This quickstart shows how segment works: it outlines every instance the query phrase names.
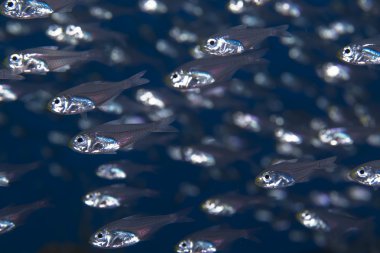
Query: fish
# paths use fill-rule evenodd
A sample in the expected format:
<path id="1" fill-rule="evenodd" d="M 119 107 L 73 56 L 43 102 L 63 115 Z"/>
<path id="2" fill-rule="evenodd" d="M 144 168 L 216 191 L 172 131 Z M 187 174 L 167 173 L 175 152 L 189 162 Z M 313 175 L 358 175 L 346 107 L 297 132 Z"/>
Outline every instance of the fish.
<path id="1" fill-rule="evenodd" d="M 25 174 L 36 169 L 41 167 L 41 162 L 32 162 L 34 163 L 20 164 L 0 164 L 0 186 L 3 187 L 7 187 L 12 183 L 18 180 Z"/>
<path id="2" fill-rule="evenodd" d="M 52 14 L 56 12 L 63 11 L 69 11 L 76 3 L 81 0 L 40 0 L 42 1 L 36 0 L 5 0 L 0 6 L 0 10 L 1 14 L 7 17 L 17 19 L 26 19 L 47 18 Z"/>
<path id="3" fill-rule="evenodd" d="M 203 88 L 215 84 L 225 82 L 231 79 L 231 78 L 237 70 L 247 65 L 261 63 L 264 61 L 260 58 L 265 54 L 266 50 L 259 50 L 244 54 L 228 56 L 229 57 L 214 57 L 195 60 L 187 63 L 174 70 L 167 78 L 167 84 L 171 87 L 178 90 L 189 90 Z"/>
<path id="4" fill-rule="evenodd" d="M 192 221 L 186 217 L 188 210 L 182 212 L 173 214 L 153 216 L 131 216 L 109 223 L 95 232 L 91 237 L 89 243 L 95 247 L 105 249 L 115 249 L 122 248 L 134 245 L 142 241 L 148 240 L 156 231 L 169 224 L 176 223 L 187 222 Z"/>
<path id="5" fill-rule="evenodd" d="M 0 234 L 4 234 L 14 230 L 22 225 L 27 217 L 28 216 L 33 212 L 43 208 L 49 207 L 49 203 L 46 201 L 39 201 L 30 204 L 15 206 L 11 206 L 4 208 L 0 210 Z"/>
<path id="6" fill-rule="evenodd" d="M 154 166 L 137 164 L 123 160 L 121 161 L 117 161 L 100 165 L 96 170 L 96 175 L 101 178 L 111 180 L 116 180 L 133 179 L 138 175 L 145 172 L 152 172 L 154 168 Z"/>
<path id="7" fill-rule="evenodd" d="M 74 46 L 87 43 L 108 42 L 116 42 L 123 46 L 126 45 L 126 39 L 124 34 L 104 29 L 95 24 L 78 24 L 80 25 L 73 24 L 69 24 L 64 26 L 56 24 L 49 26 L 46 31 L 46 35 L 53 40 L 57 41 L 56 42 L 68 44 Z"/>
<path id="8" fill-rule="evenodd" d="M 65 72 L 71 68 L 75 64 L 82 62 L 91 61 L 95 61 L 104 62 L 105 57 L 102 51 L 94 49 L 92 50 L 77 52 L 78 51 L 62 50 L 58 50 L 58 47 L 41 47 L 37 48 L 28 49 L 13 53 L 8 58 L 7 66 L 13 73 L 18 74 L 24 73 L 31 74 L 36 74 L 43 75 L 49 72 Z"/>
<path id="9" fill-rule="evenodd" d="M 351 180 L 361 184 L 369 186 L 376 187 L 380 186 L 380 161 L 376 160 L 374 161 L 367 162 L 356 167 L 349 172 L 349 177 Z"/>
<path id="10" fill-rule="evenodd" d="M 127 89 L 145 84 L 150 81 L 141 77 L 145 74 L 145 70 L 129 78 L 119 82 L 107 82 L 101 81 L 85 83 L 61 92 L 54 97 L 48 104 L 48 108 L 51 112 L 62 115 L 71 115 L 84 113 L 93 110 L 97 108 L 118 96 L 122 92 Z"/>
<path id="11" fill-rule="evenodd" d="M 196 232 L 188 236 L 179 242 L 176 246 L 176 252 L 179 253 L 213 253 L 213 252 L 226 250 L 232 243 L 238 239 L 242 238 L 249 239 L 253 239 L 253 234 L 255 230 L 222 228 L 219 226 L 213 226 L 215 227 L 208 228 L 201 231 Z"/>
<path id="12" fill-rule="evenodd" d="M 157 195 L 157 193 L 151 190 L 147 189 L 139 189 L 126 186 L 122 184 L 117 184 L 97 189 L 88 193 L 83 197 L 83 201 L 86 205 L 94 208 L 105 209 L 111 209 L 123 206 L 132 206 L 137 199 L 144 197 L 153 197 Z"/>
<path id="13" fill-rule="evenodd" d="M 206 54 L 211 55 L 222 56 L 226 56 L 244 53 L 248 50 L 257 49 L 259 44 L 267 38 L 273 36 L 290 36 L 287 31 L 289 25 L 284 25 L 275 27 L 265 28 L 252 28 L 245 25 L 240 25 L 228 29 L 219 33 L 213 35 L 208 38 L 200 45 L 200 49 Z"/>
<path id="14" fill-rule="evenodd" d="M 301 183 L 309 181 L 315 172 L 336 167 L 335 163 L 336 157 L 331 157 L 322 160 L 301 162 L 294 160 L 280 162 L 270 166 L 260 173 L 255 179 L 255 184 L 260 187 L 274 189 L 288 187 L 292 186 L 297 183 Z"/>
<path id="15" fill-rule="evenodd" d="M 239 194 L 233 192 L 222 195 L 215 196 L 207 199 L 201 205 L 202 211 L 210 215 L 219 216 L 232 216 L 257 204 L 265 203 L 265 199 L 257 196 L 247 196 Z"/>
<path id="16" fill-rule="evenodd" d="M 70 140 L 69 147 L 74 151 L 85 154 L 114 154 L 121 149 L 128 150 L 132 149 L 134 144 L 141 139 L 153 132 L 175 132 L 176 130 L 168 125 L 173 122 L 174 118 L 168 118 L 157 122 L 142 124 L 127 124 L 111 122 L 106 123 L 88 130 L 83 131 Z"/>
<path id="17" fill-rule="evenodd" d="M 296 215 L 297 219 L 301 224 L 310 229 L 330 233 L 340 233 L 342 234 L 347 232 L 350 230 L 357 230 L 355 229 L 364 230 L 368 229 L 372 226 L 368 226 L 372 220 L 372 218 L 366 219 L 362 219 L 356 218 L 346 214 L 333 210 L 311 209 L 306 209 L 299 211 Z"/>
<path id="18" fill-rule="evenodd" d="M 338 58 L 344 62 L 354 65 L 373 65 L 380 64 L 380 35 L 375 37 L 354 42 L 340 49 L 337 54 Z"/>

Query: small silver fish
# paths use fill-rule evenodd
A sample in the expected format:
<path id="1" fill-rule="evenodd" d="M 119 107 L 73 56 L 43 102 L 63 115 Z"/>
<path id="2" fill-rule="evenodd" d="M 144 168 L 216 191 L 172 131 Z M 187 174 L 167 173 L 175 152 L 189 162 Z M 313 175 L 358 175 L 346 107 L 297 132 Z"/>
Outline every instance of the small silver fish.
<path id="1" fill-rule="evenodd" d="M 84 131 L 77 135 L 70 141 L 69 145 L 71 149 L 77 152 L 87 154 L 112 154 L 121 149 L 131 149 L 136 141 L 137 141 L 153 132 L 172 132 L 176 130 L 168 126 L 173 120 L 173 118 L 169 118 L 156 122 L 144 124 L 115 124 L 115 122 L 110 122 L 93 128 L 89 130 Z"/>
<path id="2" fill-rule="evenodd" d="M 44 208 L 48 206 L 48 203 L 45 201 L 39 201 L 34 203 L 25 205 L 17 206 L 12 206 L 4 208 L 0 210 L 0 234 L 4 234 L 13 230 L 18 227 L 22 225 L 26 217 L 31 213 L 39 209 Z"/>
<path id="3" fill-rule="evenodd" d="M 130 162 L 124 161 L 118 161 L 116 162 L 108 163 L 100 165 L 96 170 L 96 174 L 98 177 L 110 180 L 115 180 L 132 179 L 138 175 L 139 174 L 146 172 L 152 172 L 153 170 L 153 166 L 147 165 L 135 164 Z"/>
<path id="4" fill-rule="evenodd" d="M 371 222 L 373 222 L 372 218 L 366 219 L 359 219 L 343 213 L 331 210 L 313 209 L 306 209 L 299 211 L 296 215 L 297 219 L 301 224 L 310 229 L 325 232 L 335 233 L 332 235 L 338 237 L 350 230 L 367 230 L 371 229 Z"/>
<path id="5" fill-rule="evenodd" d="M 351 170 L 349 174 L 349 178 L 354 181 L 364 185 L 378 187 L 376 186 L 380 186 L 380 160 L 375 160 L 377 161 L 371 161 L 363 164 Z"/>
<path id="6" fill-rule="evenodd" d="M 106 249 L 114 249 L 127 247 L 136 244 L 141 241 L 148 240 L 150 236 L 162 227 L 169 224 L 179 222 L 186 222 L 190 220 L 185 217 L 185 213 L 177 213 L 173 214 L 156 216 L 132 216 L 121 219 L 111 223 L 101 228 L 91 236 L 89 243 L 96 247 Z"/>
<path id="7" fill-rule="evenodd" d="M 268 37 L 273 36 L 282 36 L 287 35 L 288 26 L 286 25 L 276 27 L 266 28 L 251 28 L 244 25 L 239 25 L 241 26 L 233 27 L 227 30 L 211 36 L 205 42 L 200 45 L 200 49 L 206 54 L 220 56 L 225 56 L 237 54 L 240 54 L 247 51 L 252 49 L 257 48 L 258 44 L 264 40 Z"/>
<path id="8" fill-rule="evenodd" d="M 93 24 L 87 24 L 79 25 L 71 24 L 64 26 L 55 24 L 49 26 L 46 31 L 46 35 L 57 42 L 68 44 L 73 46 L 86 43 L 107 42 L 113 41 L 118 43 L 123 46 L 126 45 L 126 35 L 116 32 L 107 30 Z"/>
<path id="9" fill-rule="evenodd" d="M 63 115 L 69 115 L 78 114 L 90 111 L 101 106 L 103 104 L 109 101 L 117 96 L 125 90 L 133 87 L 148 83 L 150 81 L 141 77 L 146 73 L 143 71 L 125 80 L 118 82 L 105 82 L 101 81 L 95 82 L 85 83 L 67 90 L 61 92 L 49 102 L 48 109 L 52 112 Z"/>
<path id="10" fill-rule="evenodd" d="M 224 250 L 229 247 L 232 243 L 238 239 L 242 238 L 249 239 L 254 239 L 252 234 L 254 230 L 232 229 L 223 228 L 216 226 L 195 233 L 188 236 L 184 239 L 179 242 L 176 246 L 176 253 L 211 253 Z"/>
<path id="11" fill-rule="evenodd" d="M 265 200 L 257 197 L 247 196 L 242 195 L 235 193 L 229 193 L 217 196 L 210 198 L 203 202 L 201 206 L 202 210 L 208 214 L 218 216 L 232 216 L 237 213 L 252 206 L 260 203 L 265 202 Z"/>
<path id="12" fill-rule="evenodd" d="M 351 64 L 358 65 L 367 65 L 380 64 L 380 36 L 377 37 L 356 42 L 348 45 L 341 49 L 338 53 L 338 58 L 343 61 Z"/>
<path id="13" fill-rule="evenodd" d="M 32 74 L 45 74 L 49 72 L 64 72 L 70 69 L 74 64 L 82 62 L 91 61 L 95 61 L 104 62 L 104 55 L 101 51 L 97 50 L 92 50 L 79 52 L 66 50 L 60 50 L 56 47 L 40 47 L 38 48 L 29 49 L 14 53 L 9 56 L 7 64 L 12 71 L 17 74 L 25 73 Z"/>
<path id="14" fill-rule="evenodd" d="M 238 55 L 214 58 L 207 58 L 195 60 L 185 64 L 179 67 L 170 74 L 167 79 L 167 84 L 171 87 L 181 90 L 192 90 L 202 88 L 204 88 L 213 84 L 224 82 L 230 80 L 236 71 L 240 68 L 246 65 L 263 62 L 261 58 L 265 53 L 265 50 L 260 50 L 254 52 Z"/>
<path id="15" fill-rule="evenodd" d="M 42 1 L 34 0 L 5 0 L 0 6 L 0 11 L 2 15 L 12 18 L 19 19 L 28 19 L 45 18 L 58 11 L 63 11 L 68 10 L 76 4 L 79 0 L 40 0 Z"/>
<path id="16" fill-rule="evenodd" d="M 274 189 L 288 187 L 293 185 L 297 183 L 307 182 L 316 171 L 335 167 L 335 163 L 336 157 L 331 157 L 322 160 L 306 162 L 298 162 L 294 160 L 289 161 L 285 161 L 272 165 L 266 169 L 257 176 L 255 180 L 255 184 L 260 187 L 265 188 L 270 188 Z"/>
<path id="17" fill-rule="evenodd" d="M 9 184 L 15 181 L 16 181 L 25 174 L 38 168 L 41 166 L 41 162 L 33 162 L 35 163 L 21 164 L 0 164 L 0 186 L 5 187 L 9 186 Z"/>
<path id="18" fill-rule="evenodd" d="M 156 195 L 156 192 L 148 189 L 139 189 L 126 186 L 122 184 L 117 184 L 106 187 L 101 188 L 90 192 L 83 197 L 83 202 L 88 206 L 101 209 L 111 209 L 127 205 L 130 206 L 138 199 L 144 197 L 152 197 Z"/>

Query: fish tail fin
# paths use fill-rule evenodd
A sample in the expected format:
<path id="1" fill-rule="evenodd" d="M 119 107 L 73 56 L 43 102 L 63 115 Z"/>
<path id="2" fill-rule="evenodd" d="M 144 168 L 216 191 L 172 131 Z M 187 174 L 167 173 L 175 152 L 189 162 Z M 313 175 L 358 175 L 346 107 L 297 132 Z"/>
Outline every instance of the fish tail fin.
<path id="1" fill-rule="evenodd" d="M 242 231 L 243 233 L 242 238 L 249 240 L 254 241 L 258 243 L 261 242 L 257 237 L 258 236 L 256 236 L 258 232 L 261 229 L 259 228 L 255 228 L 253 229 L 247 229 Z"/>
<path id="2" fill-rule="evenodd" d="M 146 72 L 147 71 L 142 71 L 125 80 L 120 82 L 123 84 L 124 89 L 126 89 L 142 85 L 150 82 L 148 79 L 142 78 Z"/>
<path id="3" fill-rule="evenodd" d="M 287 31 L 289 27 L 289 25 L 279 25 L 281 26 L 277 26 L 270 29 L 272 29 L 272 33 L 271 34 L 272 36 L 283 37 L 291 37 L 292 35 Z"/>
<path id="4" fill-rule="evenodd" d="M 335 168 L 336 166 L 335 162 L 337 158 L 338 157 L 334 156 L 332 157 L 326 158 L 318 161 L 318 164 L 317 169 L 328 169 Z"/>
<path id="5" fill-rule="evenodd" d="M 154 130 L 153 132 L 178 132 L 178 130 L 170 125 L 175 119 L 175 117 L 168 117 L 156 123 L 157 125 Z"/>
<path id="6" fill-rule="evenodd" d="M 188 217 L 188 216 L 192 210 L 191 208 L 187 208 L 185 209 L 180 211 L 176 213 L 172 214 L 171 215 L 173 219 L 173 222 L 181 222 L 179 223 L 192 222 L 193 220 L 193 219 Z"/>

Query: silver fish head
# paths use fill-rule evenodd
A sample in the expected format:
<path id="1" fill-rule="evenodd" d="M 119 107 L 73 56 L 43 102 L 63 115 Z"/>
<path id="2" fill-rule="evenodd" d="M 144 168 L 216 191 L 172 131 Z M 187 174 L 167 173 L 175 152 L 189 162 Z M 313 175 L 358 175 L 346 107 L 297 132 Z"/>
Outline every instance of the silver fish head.
<path id="1" fill-rule="evenodd" d="M 215 165 L 216 163 L 216 161 L 213 155 L 209 153 L 190 147 L 185 147 L 184 149 L 183 147 L 183 152 L 184 160 L 193 164 L 200 165 L 207 167 L 210 167 Z"/>
<path id="2" fill-rule="evenodd" d="M 264 171 L 256 177 L 255 182 L 256 185 L 263 188 L 271 188 L 273 189 L 287 187 L 295 184 L 295 180 L 289 175 L 285 173 L 282 173 L 278 171 Z"/>
<path id="3" fill-rule="evenodd" d="M 241 42 L 240 42 L 236 40 L 228 40 L 223 37 L 219 37 L 215 38 L 210 38 L 204 43 L 202 45 L 200 49 L 206 54 L 221 56 L 225 56 L 242 53 L 244 51 L 244 47 Z"/>
<path id="4" fill-rule="evenodd" d="M 12 230 L 17 226 L 12 222 L 8 220 L 0 220 L 0 234 L 3 234 Z"/>
<path id="5" fill-rule="evenodd" d="M 217 250 L 214 244 L 208 241 L 204 241 L 200 240 L 194 241 L 190 239 L 188 239 L 181 241 L 177 246 L 177 253 L 212 253 L 217 251 Z"/>
<path id="6" fill-rule="evenodd" d="M 212 198 L 207 200 L 201 205 L 202 210 L 209 214 L 213 215 L 226 216 L 231 216 L 235 214 L 236 213 L 236 209 L 232 206 L 225 203 L 224 202 L 217 198 Z"/>
<path id="7" fill-rule="evenodd" d="M 188 73 L 182 70 L 179 70 L 172 73 L 171 74 L 167 79 L 167 82 L 171 87 L 179 89 L 184 89 L 192 87 L 190 85 L 192 81 L 191 75 L 190 77 L 188 74 Z"/>
<path id="8" fill-rule="evenodd" d="M 54 97 L 53 99 L 49 101 L 48 106 L 49 111 L 59 114 L 65 114 L 69 105 L 69 99 L 64 96 L 56 96 L 58 97 Z"/>
<path id="9" fill-rule="evenodd" d="M 96 247 L 101 248 L 107 249 L 110 248 L 121 248 L 129 246 L 138 243 L 140 240 L 136 235 L 130 232 L 126 231 L 110 231 L 107 229 L 101 229 L 91 236 L 90 240 L 90 244 L 91 244 Z"/>
<path id="10" fill-rule="evenodd" d="M 179 253 L 193 253 L 193 248 L 194 244 L 192 240 L 188 239 L 185 239 L 178 243 L 176 247 L 176 252 Z"/>
<path id="11" fill-rule="evenodd" d="M 18 95 L 13 91 L 11 86 L 6 84 L 0 84 L 0 102 L 5 101 L 14 101 L 18 99 Z M 0 180 L 1 181 L 1 177 Z M 1 182 L 0 183 L 1 186 Z"/>
<path id="12" fill-rule="evenodd" d="M 10 179 L 8 178 L 6 173 L 0 173 L 0 187 L 5 187 L 9 186 L 10 182 Z"/>
<path id="13" fill-rule="evenodd" d="M 1 11 L 4 15 L 12 18 L 23 19 L 30 19 L 46 17 L 53 13 L 54 11 L 48 4 L 42 1 L 32 0 L 6 0 L 1 6 Z"/>
<path id="14" fill-rule="evenodd" d="M 359 183 L 362 184 L 370 186 L 379 186 L 380 184 L 380 170 L 377 170 L 371 166 L 367 165 L 363 165 L 356 168 L 350 171 L 349 176 L 350 179 Z"/>
<path id="15" fill-rule="evenodd" d="M 305 210 L 298 212 L 296 215 L 297 220 L 303 225 L 308 228 L 315 230 L 326 231 L 326 232 L 330 230 L 329 226 L 314 212 L 309 210 Z"/>
<path id="16" fill-rule="evenodd" d="M 96 171 L 96 175 L 99 177 L 111 180 L 120 179 L 126 179 L 127 177 L 127 175 L 125 171 L 118 166 L 118 164 L 105 164 L 100 166 L 99 166 Z"/>
<path id="17" fill-rule="evenodd" d="M 95 109 L 95 104 L 90 100 L 86 98 L 77 97 L 73 97 L 57 96 L 50 101 L 48 105 L 48 109 L 52 112 L 59 114 L 67 114 L 65 115 L 73 114 L 77 114 L 82 113 Z"/>
<path id="18" fill-rule="evenodd" d="M 63 41 L 65 36 L 64 35 L 64 31 L 62 26 L 54 24 L 49 26 L 46 31 L 46 34 L 48 37 L 57 41 Z"/>
<path id="19" fill-rule="evenodd" d="M 92 142 L 93 142 L 91 137 L 86 134 L 79 134 L 70 140 L 69 146 L 74 150 L 81 153 L 89 153 Z"/>
<path id="20" fill-rule="evenodd" d="M 120 207 L 121 203 L 118 199 L 112 196 L 105 194 L 101 194 L 103 193 L 95 191 L 87 194 L 83 197 L 83 202 L 88 206 L 96 208 L 105 209 L 109 209 L 113 208 Z"/>
<path id="21" fill-rule="evenodd" d="M 22 54 L 15 53 L 15 54 L 10 55 L 8 59 L 8 64 L 9 68 L 16 72 L 17 73 L 21 73 L 24 71 L 25 65 L 24 59 L 24 55 Z"/>
<path id="22" fill-rule="evenodd" d="M 209 73 L 200 71 L 194 71 L 188 72 L 181 69 L 174 72 L 168 77 L 167 82 L 171 87 L 182 90 L 199 88 L 202 87 L 209 85 L 215 82 L 215 79 Z"/>
<path id="23" fill-rule="evenodd" d="M 7 0 L 2 3 L 0 7 L 0 10 L 2 14 L 8 17 L 16 18 L 21 16 L 22 11 L 24 2 L 23 0 Z"/>
<path id="24" fill-rule="evenodd" d="M 361 56 L 361 46 L 353 44 L 351 45 L 346 46 L 338 52 L 338 58 L 343 61 L 349 63 L 355 64 L 359 64 Z"/>
<path id="25" fill-rule="evenodd" d="M 6 16 L 13 18 L 22 19 L 26 19 L 41 18 L 46 17 L 53 13 L 54 11 L 48 4 L 42 1 L 32 0 L 6 0 L 2 5 L 2 13 Z"/>

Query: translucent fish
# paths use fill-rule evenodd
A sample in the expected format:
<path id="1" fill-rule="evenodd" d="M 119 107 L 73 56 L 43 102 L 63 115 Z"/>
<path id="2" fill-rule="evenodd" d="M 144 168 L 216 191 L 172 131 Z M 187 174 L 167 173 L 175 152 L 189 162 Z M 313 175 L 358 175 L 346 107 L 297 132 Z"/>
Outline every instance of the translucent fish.
<path id="1" fill-rule="evenodd" d="M 45 74 L 49 72 L 64 72 L 68 70 L 75 64 L 82 62 L 91 61 L 95 61 L 104 62 L 105 57 L 103 52 L 98 50 L 92 50 L 79 52 L 75 51 L 64 50 L 60 50 L 56 47 L 41 47 L 37 48 L 29 49 L 14 53 L 8 57 L 7 67 L 17 74 L 25 73 L 32 74 Z"/>
<path id="2" fill-rule="evenodd" d="M 207 54 L 221 56 L 225 56 L 243 53 L 250 49 L 257 48 L 259 43 L 263 41 L 267 38 L 273 36 L 288 36 L 287 30 L 289 26 L 285 25 L 276 27 L 264 28 L 251 28 L 244 25 L 239 25 L 241 26 L 233 27 L 227 30 L 211 36 L 203 43 L 200 46 L 202 51 Z"/>
<path id="3" fill-rule="evenodd" d="M 265 54 L 266 50 L 259 50 L 259 51 L 238 55 L 234 55 L 226 57 L 209 58 L 199 59 L 185 64 L 179 67 L 169 75 L 167 81 L 168 85 L 176 89 L 183 90 L 198 88 L 203 88 L 210 85 L 227 81 L 231 79 L 231 78 L 238 69 L 246 65 L 263 62 L 262 61 L 261 57 Z"/>
<path id="4" fill-rule="evenodd" d="M 154 233 L 162 227 L 172 223 L 183 222 L 189 221 L 189 219 L 185 217 L 187 212 L 185 213 L 178 213 L 166 215 L 154 216 L 132 216 L 115 221 L 101 228 L 90 237 L 90 244 L 98 248 L 109 249 L 124 248 L 136 244 L 141 241 L 148 240 L 152 235 Z"/>
<path id="5" fill-rule="evenodd" d="M 94 208 L 105 209 L 111 209 L 123 206 L 132 206 L 137 199 L 144 197 L 154 197 L 157 193 L 151 190 L 147 189 L 140 189 L 129 187 L 121 184 L 117 184 L 106 187 L 101 188 L 90 192 L 85 195 L 82 200 L 86 205 Z"/>
<path id="6" fill-rule="evenodd" d="M 332 157 L 321 160 L 306 162 L 289 161 L 285 161 L 272 165 L 266 169 L 257 176 L 255 180 L 255 184 L 260 187 L 273 189 L 287 187 L 291 186 L 295 184 L 309 181 L 315 172 L 318 171 L 335 167 L 335 163 L 336 157 Z"/>
<path id="7" fill-rule="evenodd" d="M 129 78 L 119 82 L 106 82 L 102 81 L 86 83 L 77 86 L 59 93 L 59 94 L 50 101 L 47 108 L 52 112 L 63 115 L 79 114 L 93 110 L 117 96 L 125 90 L 137 86 L 148 83 L 150 81 L 141 77 L 145 74 L 145 70 Z"/>
<path id="8" fill-rule="evenodd" d="M 37 0 L 5 0 L 0 6 L 0 11 L 3 15 L 11 18 L 20 19 L 28 19 L 45 18 L 58 11 L 69 11 L 77 3 L 81 0 L 45 0 L 41 1 Z"/>
<path id="9" fill-rule="evenodd" d="M 254 239 L 253 234 L 254 230 L 233 229 L 223 228 L 216 226 L 195 233 L 188 236 L 184 239 L 179 242 L 176 246 L 176 253 L 212 253 L 217 251 L 221 251 L 227 249 L 232 243 L 238 239 L 242 238 L 249 239 Z"/>
<path id="10" fill-rule="evenodd" d="M 39 201 L 34 203 L 25 205 L 17 206 L 12 206 L 4 208 L 0 210 L 0 234 L 4 234 L 13 230 L 18 227 L 22 225 L 29 214 L 39 209 L 44 208 L 48 206 L 48 203 L 45 201 Z"/>
<path id="11" fill-rule="evenodd" d="M 86 131 L 84 131 L 74 137 L 69 144 L 70 148 L 79 153 L 92 154 L 112 154 L 121 149 L 131 149 L 136 142 L 153 132 L 170 132 L 177 131 L 173 128 L 168 126 L 173 120 L 173 118 L 169 118 L 156 122 L 144 124 L 126 124 L 111 122 L 98 126 Z"/>

